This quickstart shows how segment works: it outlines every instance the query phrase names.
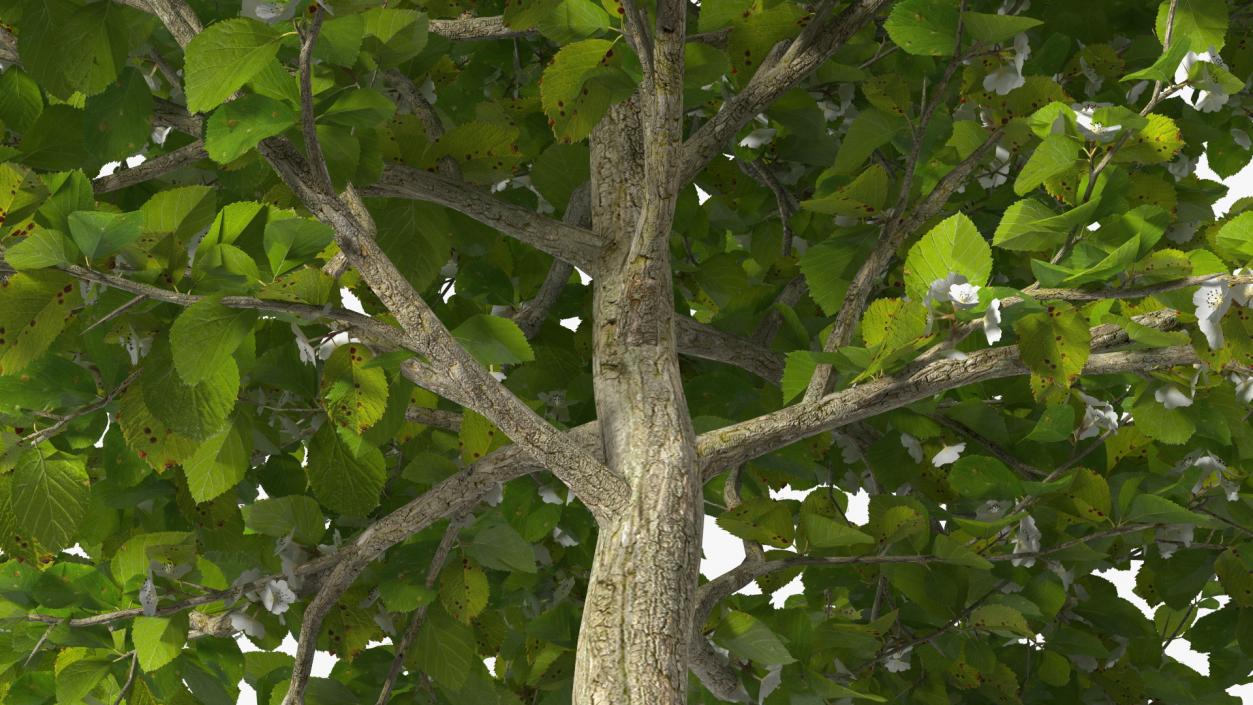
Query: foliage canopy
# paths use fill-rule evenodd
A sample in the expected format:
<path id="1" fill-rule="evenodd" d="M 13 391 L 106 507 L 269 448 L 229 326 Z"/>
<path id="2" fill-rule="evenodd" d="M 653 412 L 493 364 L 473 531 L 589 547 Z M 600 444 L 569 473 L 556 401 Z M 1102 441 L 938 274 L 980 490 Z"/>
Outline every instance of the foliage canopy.
<path id="1" fill-rule="evenodd" d="M 1231 703 L 1253 667 L 1253 199 L 1214 215 L 1225 186 L 1196 175 L 1198 159 L 1226 179 L 1250 162 L 1253 13 L 1247 3 L 1204 0 L 1013 1 L 563 0 L 0 0 L 0 699 L 6 703 L 234 704 L 245 681 L 264 703 L 587 703 L 595 669 L 579 627 L 594 571 L 610 571 L 609 542 L 639 542 L 688 577 L 669 595 L 685 626 L 661 629 L 680 668 L 669 689 L 692 702 Z M 687 460 L 633 475 L 649 444 L 613 446 L 631 430 L 611 409 L 648 346 L 682 359 L 670 403 Z M 701 516 L 743 540 L 745 563 L 697 586 Z M 695 491 L 695 514 L 660 516 L 651 503 L 672 465 Z M 1146 616 L 1097 573 L 1132 567 Z M 1209 657 L 1205 678 L 1163 651 L 1177 637 Z M 665 546 L 639 531 L 653 520 L 681 522 L 686 543 Z M 607 313 L 618 300 L 638 303 L 657 332 Z M 340 657 L 330 678 L 308 678 L 314 649 Z M 847 519 L 849 494 L 869 493 L 869 522 Z M 615 254 L 648 242 L 651 227 L 661 244 L 632 260 Z M 800 576 L 800 591 L 773 605 L 769 596 Z M 296 657 L 274 651 L 288 634 L 301 641 Z"/>

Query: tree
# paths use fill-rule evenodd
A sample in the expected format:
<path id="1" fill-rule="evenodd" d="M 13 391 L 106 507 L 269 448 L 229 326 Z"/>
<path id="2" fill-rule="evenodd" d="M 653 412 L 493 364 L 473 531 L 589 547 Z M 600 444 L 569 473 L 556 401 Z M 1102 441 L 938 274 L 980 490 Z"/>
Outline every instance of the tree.
<path id="1" fill-rule="evenodd" d="M 1193 174 L 1199 157 L 1224 178 L 1249 162 L 1250 8 L 1217 0 L 1076 2 L 705 0 L 524 0 L 520 2 L 109 0 L 0 0 L 0 159 L 0 548 L 0 699 L 14 703 L 234 703 L 244 679 L 265 703 L 368 703 L 1001 702 L 1228 703 L 1253 666 L 1253 427 L 1253 208 L 1247 199 L 1214 216 L 1224 186 Z M 744 541 L 744 563 L 708 581 L 698 573 L 705 516 Z M 1131 566 L 1150 619 L 1096 573 Z M 1208 678 L 1179 664 L 1162 647 L 1180 637 L 1210 657 Z M 329 679 L 309 677 L 317 649 L 341 658 Z M 849 493 L 870 494 L 868 523 L 845 517 Z M 799 576 L 804 590 L 774 607 L 767 596 Z M 287 634 L 299 639 L 294 658 L 274 651 Z"/>

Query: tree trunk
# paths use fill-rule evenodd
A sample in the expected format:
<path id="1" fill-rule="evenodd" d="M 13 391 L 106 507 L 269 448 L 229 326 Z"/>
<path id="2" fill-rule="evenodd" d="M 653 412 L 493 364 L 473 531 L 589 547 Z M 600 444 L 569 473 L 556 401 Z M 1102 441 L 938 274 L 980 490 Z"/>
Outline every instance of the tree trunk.
<path id="1" fill-rule="evenodd" d="M 685 703 L 692 614 L 699 567 L 702 518 L 700 474 L 696 465 L 694 436 L 683 392 L 674 342 L 673 299 L 667 243 L 675 198 L 661 190 L 645 192 L 644 135 L 637 99 L 612 108 L 592 137 L 593 226 L 610 244 L 604 248 L 595 283 L 594 378 L 598 414 L 608 466 L 630 483 L 630 497 L 624 510 L 601 524 L 582 620 L 572 697 L 575 705 L 678 705 Z"/>

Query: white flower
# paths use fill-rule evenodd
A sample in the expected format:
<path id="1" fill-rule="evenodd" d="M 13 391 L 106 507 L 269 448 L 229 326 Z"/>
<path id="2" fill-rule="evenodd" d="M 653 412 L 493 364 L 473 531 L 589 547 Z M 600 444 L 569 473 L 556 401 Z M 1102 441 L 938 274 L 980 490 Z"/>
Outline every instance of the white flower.
<path id="1" fill-rule="evenodd" d="M 1181 544 L 1185 547 L 1190 547 L 1194 539 L 1194 526 L 1187 524 L 1176 524 L 1157 528 L 1155 538 L 1160 555 L 1164 559 L 1168 559 L 1177 551 Z"/>
<path id="2" fill-rule="evenodd" d="M 987 308 L 983 320 L 983 330 L 989 345 L 993 345 L 1001 340 L 1002 336 L 1002 330 L 1000 326 L 1002 320 L 1001 311 L 1001 299 L 992 299 Z"/>
<path id="3" fill-rule="evenodd" d="M 241 10 L 241 15 L 255 18 L 268 23 L 272 23 L 291 18 L 294 13 L 296 3 L 280 2 L 264 2 L 257 0 L 244 0 Z"/>
<path id="4" fill-rule="evenodd" d="M 889 654 L 884 664 L 885 668 L 890 672 L 897 673 L 907 671 L 911 668 L 911 662 L 910 655 L 913 647 L 907 647 L 898 651 Z"/>
<path id="5" fill-rule="evenodd" d="M 1243 130 L 1238 128 L 1231 128 L 1230 133 L 1236 144 L 1246 151 L 1252 149 L 1253 149 L 1253 140 L 1251 140 L 1249 134 Z"/>
<path id="6" fill-rule="evenodd" d="M 908 452 L 915 462 L 919 463 L 923 462 L 924 456 L 922 448 L 918 439 L 907 433 L 901 433 L 901 444 Z"/>
<path id="7" fill-rule="evenodd" d="M 1253 282 L 1247 283 L 1236 283 L 1230 286 L 1230 291 L 1231 299 L 1237 304 L 1244 307 L 1250 307 L 1250 303 L 1253 302 Z M 1233 277 L 1253 277 L 1253 269 L 1239 268 L 1232 271 Z"/>
<path id="8" fill-rule="evenodd" d="M 994 157 L 991 170 L 986 174 L 978 176 L 978 182 L 986 189 L 993 189 L 1007 182 L 1009 177 L 1010 165 L 1012 154 L 1005 148 L 998 145 L 994 150 Z"/>
<path id="9" fill-rule="evenodd" d="M 1138 81 L 1126 92 L 1126 103 L 1137 103 L 1139 98 L 1150 85 L 1150 82 L 1146 80 Z"/>
<path id="10" fill-rule="evenodd" d="M 1097 71 L 1090 66 L 1082 56 L 1079 57 L 1080 69 L 1086 80 L 1085 87 L 1086 94 L 1090 96 L 1099 92 L 1103 84 L 1104 80 Z"/>
<path id="11" fill-rule="evenodd" d="M 765 145 L 771 142 L 775 136 L 777 131 L 772 128 L 760 128 L 753 131 L 739 142 L 739 145 L 751 149 L 755 149 Z"/>
<path id="12" fill-rule="evenodd" d="M 288 610 L 291 604 L 295 602 L 297 598 L 294 592 L 290 589 L 286 580 L 269 580 L 260 593 L 260 601 L 267 611 L 277 615 L 282 614 Z"/>
<path id="13" fill-rule="evenodd" d="M 1085 413 L 1078 430 L 1077 439 L 1081 440 L 1100 435 L 1102 430 L 1111 431 L 1116 430 L 1119 425 L 1119 419 L 1117 414 L 1110 403 L 1090 396 L 1080 391 L 1078 395 L 1085 404 Z"/>
<path id="14" fill-rule="evenodd" d="M 1231 305 L 1230 287 L 1225 281 L 1217 280 L 1200 285 L 1192 298 L 1199 327 L 1212 350 L 1216 350 L 1224 346 L 1224 336 L 1221 326 L 1221 320 Z"/>
<path id="15" fill-rule="evenodd" d="M 1087 102 L 1083 104 L 1074 104 L 1070 106 L 1074 111 L 1076 123 L 1080 131 L 1086 139 L 1099 142 L 1107 142 L 1112 140 L 1116 137 L 1116 133 L 1121 129 L 1121 125 L 1104 125 L 1093 120 L 1094 113 L 1103 107 L 1111 107 L 1110 103 Z"/>
<path id="16" fill-rule="evenodd" d="M 1158 389 L 1154 394 L 1155 400 L 1162 404 L 1166 409 L 1173 409 L 1181 407 L 1188 407 L 1192 405 L 1193 399 L 1177 387 L 1173 385 L 1167 385 Z"/>
<path id="17" fill-rule="evenodd" d="M 1014 540 L 1014 554 L 1032 554 L 1023 557 L 1010 559 L 1013 566 L 1021 566 L 1030 567 L 1034 565 L 1035 559 L 1034 555 L 1040 551 L 1041 533 L 1038 529 L 1036 524 L 1031 516 L 1027 515 L 1020 521 Z"/>
<path id="18" fill-rule="evenodd" d="M 1197 495 L 1216 485 L 1223 489 L 1228 501 L 1234 502 L 1239 499 L 1239 483 L 1227 478 L 1226 474 L 1227 466 L 1220 460 L 1211 454 L 1206 454 L 1199 457 L 1192 462 L 1192 466 L 1200 468 L 1205 472 L 1200 476 L 1192 489 L 1192 494 Z"/>
<path id="19" fill-rule="evenodd" d="M 1208 51 L 1199 54 L 1189 51 L 1181 61 L 1174 75 L 1175 83 L 1188 83 L 1175 94 L 1193 108 L 1201 112 L 1214 112 L 1220 109 L 1227 103 L 1229 96 L 1219 80 L 1213 75 L 1208 66 L 1201 66 L 1195 78 L 1189 79 L 1193 67 L 1199 63 L 1209 64 L 1225 69 L 1226 65 L 1212 46 Z"/>
<path id="20" fill-rule="evenodd" d="M 1178 157 L 1167 165 L 1167 170 L 1177 181 L 1182 179 L 1194 172 L 1199 161 L 1199 158 L 1193 158 L 1181 152 Z"/>
<path id="21" fill-rule="evenodd" d="M 300 361 L 304 364 L 315 364 L 318 356 L 316 351 L 303 331 L 296 323 L 291 323 L 291 330 L 293 331 Z"/>
<path id="22" fill-rule="evenodd" d="M 235 611 L 230 614 L 230 621 L 233 629 L 237 632 L 242 631 L 246 636 L 257 638 L 264 638 L 266 631 L 263 623 L 241 611 Z"/>
<path id="23" fill-rule="evenodd" d="M 962 309 L 974 307 L 978 304 L 978 292 L 981 287 L 967 283 L 953 284 L 949 289 L 948 296 L 955 306 Z"/>
<path id="24" fill-rule="evenodd" d="M 1235 391 L 1237 398 L 1247 404 L 1253 404 L 1253 375 L 1237 372 L 1232 372 L 1228 377 L 1235 387 Z"/>
<path id="25" fill-rule="evenodd" d="M 138 594 L 138 598 L 143 611 L 144 615 L 150 617 L 155 616 L 159 598 L 154 584 L 151 570 L 149 570 L 147 577 Z"/>
<path id="26" fill-rule="evenodd" d="M 1030 55 L 1030 46 L 1025 33 L 1019 33 L 1014 39 L 1014 50 L 1008 61 L 1000 66 L 985 77 L 983 83 L 985 90 L 992 91 L 999 95 L 1006 95 L 1015 89 L 1025 85 L 1025 79 L 1022 74 L 1023 64 Z"/>
<path id="27" fill-rule="evenodd" d="M 932 464 L 937 468 L 954 462 L 960 458 L 966 447 L 966 443 L 963 442 L 952 445 L 945 445 L 932 459 Z"/>

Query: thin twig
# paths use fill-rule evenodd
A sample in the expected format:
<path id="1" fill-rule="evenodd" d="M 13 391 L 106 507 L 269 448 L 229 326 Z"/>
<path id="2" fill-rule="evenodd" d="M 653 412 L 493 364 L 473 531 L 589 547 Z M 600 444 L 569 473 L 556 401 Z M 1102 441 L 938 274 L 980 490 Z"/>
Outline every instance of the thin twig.
<path id="1" fill-rule="evenodd" d="M 113 705 L 121 705 L 121 704 L 130 690 L 135 680 L 137 669 L 137 651 L 133 651 L 131 655 L 131 661 L 126 680 L 113 703 Z"/>
<path id="2" fill-rule="evenodd" d="M 21 439 L 18 443 L 31 447 L 36 446 L 61 432 L 74 420 L 93 413 L 109 405 L 137 379 L 141 370 L 136 369 L 104 397 L 72 414 L 62 417 L 55 423 L 47 428 L 32 433 Z"/>
<path id="3" fill-rule="evenodd" d="M 326 192 L 333 192 L 332 184 L 316 131 L 316 117 L 313 104 L 312 75 L 313 51 L 324 20 L 325 12 L 315 3 L 310 7 L 316 10 L 313 14 L 311 23 L 307 30 L 299 57 L 300 67 L 299 77 L 300 83 L 301 115 L 302 130 L 310 165 L 314 171 L 314 176 L 321 181 L 321 185 Z"/>

